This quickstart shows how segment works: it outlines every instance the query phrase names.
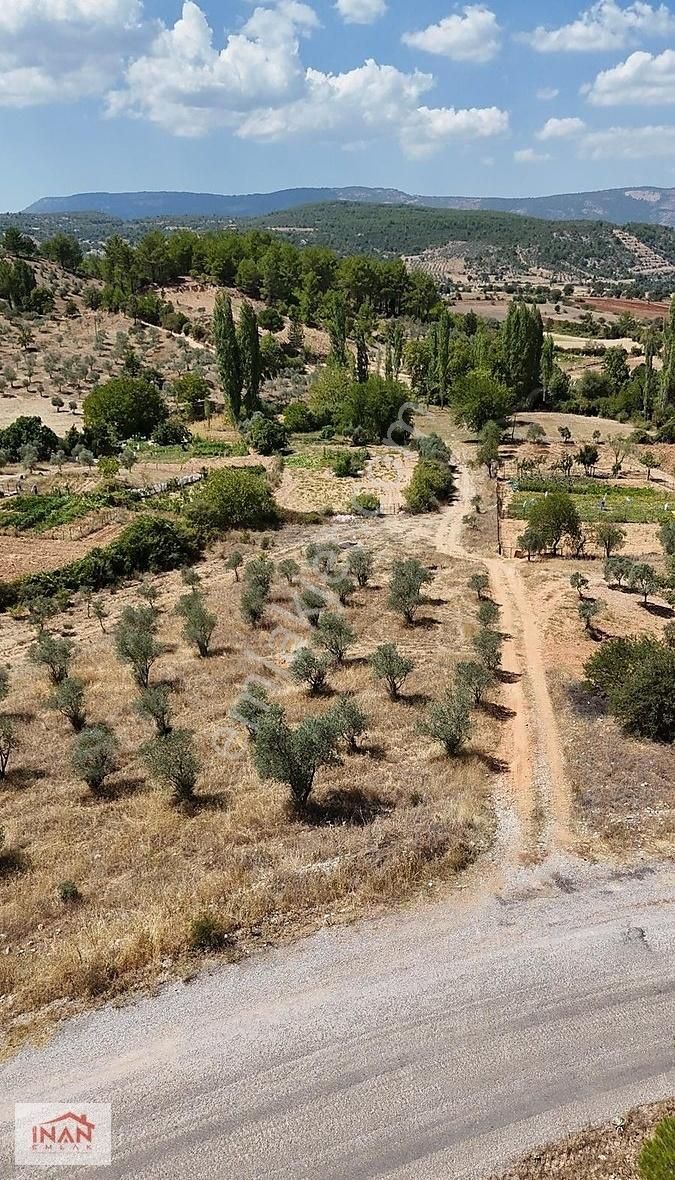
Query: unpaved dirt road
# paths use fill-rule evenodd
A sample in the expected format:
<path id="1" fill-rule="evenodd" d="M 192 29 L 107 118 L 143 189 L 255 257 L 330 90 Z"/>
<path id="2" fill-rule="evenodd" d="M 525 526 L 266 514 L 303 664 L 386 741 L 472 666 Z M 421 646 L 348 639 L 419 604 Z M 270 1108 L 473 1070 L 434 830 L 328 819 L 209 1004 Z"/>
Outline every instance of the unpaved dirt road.
<path id="1" fill-rule="evenodd" d="M 622 878 L 562 860 L 537 871 L 521 869 L 497 898 L 437 903 L 357 927 L 329 929 L 294 947 L 269 953 L 119 1010 L 107 1008 L 63 1026 L 48 1048 L 23 1052 L 0 1069 L 0 1176 L 26 1175 L 11 1165 L 13 1101 L 54 1100 L 75 1108 L 81 1099 L 113 1102 L 114 1164 L 100 1173 L 111 1180 L 383 1180 L 467 1180 L 484 1176 L 538 1142 L 619 1113 L 636 1103 L 667 1096 L 675 1089 L 673 1034 L 675 893 L 672 873 L 661 870 Z M 76 1172 L 59 1167 L 63 1180 Z"/>

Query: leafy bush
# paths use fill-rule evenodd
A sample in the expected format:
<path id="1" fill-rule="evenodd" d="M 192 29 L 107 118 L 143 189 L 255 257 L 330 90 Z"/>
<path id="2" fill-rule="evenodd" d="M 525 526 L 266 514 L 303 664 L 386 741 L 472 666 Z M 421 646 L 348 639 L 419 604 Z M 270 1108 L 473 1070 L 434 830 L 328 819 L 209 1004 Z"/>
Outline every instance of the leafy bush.
<path id="1" fill-rule="evenodd" d="M 163 646 L 155 639 L 156 615 L 152 607 L 138 607 L 126 606 L 115 629 L 115 647 L 120 660 L 129 664 L 138 687 L 145 690 L 148 686 L 150 671 L 153 664 L 163 652 Z"/>
<path id="2" fill-rule="evenodd" d="M 641 737 L 670 744 L 675 740 L 675 650 L 657 640 L 648 638 L 623 638 L 608 641 L 586 662 L 585 671 L 588 682 L 606 698 L 610 710 L 628 732 Z"/>
<path id="3" fill-rule="evenodd" d="M 264 556 L 260 556 L 250 561 L 246 566 L 244 572 L 244 580 L 248 587 L 259 589 L 264 595 L 269 595 L 273 581 L 275 570 L 274 563 Z"/>
<path id="4" fill-rule="evenodd" d="M 480 660 L 489 671 L 494 674 L 501 667 L 503 640 L 501 635 L 487 628 L 482 628 L 473 640 L 474 649 Z"/>
<path id="5" fill-rule="evenodd" d="M 358 514 L 379 514 L 381 505 L 379 496 L 372 492 L 361 492 L 354 497 L 352 501 L 352 510 Z"/>
<path id="6" fill-rule="evenodd" d="M 183 635 L 187 642 L 195 646 L 200 656 L 204 658 L 208 656 L 211 639 L 217 624 L 217 616 L 208 610 L 204 596 L 195 589 L 192 593 L 182 596 L 177 603 L 176 611 L 184 620 Z"/>
<path id="7" fill-rule="evenodd" d="M 86 723 L 86 716 L 84 706 L 84 683 L 78 678 L 68 676 L 56 685 L 53 692 L 47 700 L 47 707 L 62 714 L 70 723 L 75 732 L 81 732 Z"/>
<path id="8" fill-rule="evenodd" d="M 153 432 L 168 416 L 168 410 L 161 394 L 155 385 L 143 377 L 121 376 L 95 388 L 85 399 L 83 405 L 85 426 L 91 429 L 110 428 L 122 439 L 135 438 L 149 438 Z"/>
<path id="9" fill-rule="evenodd" d="M 292 677 L 297 683 L 306 684 L 311 694 L 319 694 L 325 689 L 329 667 L 329 661 L 326 656 L 318 656 L 307 648 L 301 648 L 295 655 L 290 665 L 290 672 Z"/>
<path id="10" fill-rule="evenodd" d="M 60 685 L 68 676 L 74 650 L 74 644 L 68 639 L 56 637 L 50 633 L 43 631 L 28 651 L 28 658 L 32 663 L 46 668 L 52 683 L 56 686 Z"/>
<path id="11" fill-rule="evenodd" d="M 373 574 L 375 566 L 375 562 L 372 553 L 361 548 L 355 548 L 349 552 L 347 559 L 347 567 L 349 574 L 354 577 L 361 588 L 367 586 Z"/>
<path id="12" fill-rule="evenodd" d="M 432 738 L 443 746 L 447 754 L 456 756 L 469 735 L 471 726 L 469 705 L 467 697 L 456 689 L 448 689 L 442 699 L 433 703 L 419 727 L 421 733 Z"/>
<path id="13" fill-rule="evenodd" d="M 323 611 L 327 604 L 325 597 L 319 592 L 309 587 L 302 592 L 300 599 L 300 605 L 310 625 L 316 627 L 319 621 L 322 609 Z"/>
<path id="14" fill-rule="evenodd" d="M 360 707 L 353 697 L 348 694 L 341 694 L 336 703 L 330 711 L 329 718 L 338 736 L 346 742 L 348 749 L 352 752 L 357 751 L 357 739 L 365 733 L 368 725 L 368 716 Z"/>
<path id="15" fill-rule="evenodd" d="M 264 472 L 252 469 L 227 468 L 211 472 L 191 500 L 186 510 L 187 519 L 197 530 L 200 536 L 207 537 L 233 529 L 263 529 L 275 524 L 277 520 L 277 508 Z"/>
<path id="16" fill-rule="evenodd" d="M 389 585 L 388 606 L 394 611 L 401 614 L 408 625 L 412 625 L 416 614 L 423 601 L 421 590 L 422 586 L 433 581 L 433 575 L 416 559 L 396 559 L 393 564 Z"/>
<path id="17" fill-rule="evenodd" d="M 71 759 L 74 771 L 83 779 L 94 795 L 100 794 L 105 780 L 116 768 L 119 743 L 109 727 L 102 724 L 84 728 L 75 740 L 71 753 Z"/>
<path id="18" fill-rule="evenodd" d="M 322 613 L 317 623 L 314 639 L 315 643 L 326 650 L 338 664 L 343 664 L 346 653 L 356 640 L 356 635 L 343 616 L 333 612 L 326 611 Z"/>
<path id="19" fill-rule="evenodd" d="M 254 759 L 257 771 L 262 779 L 271 779 L 288 785 L 294 804 L 301 809 L 305 807 L 319 769 L 336 761 L 336 751 L 339 735 L 330 714 L 306 719 L 293 729 L 287 723 L 283 710 L 277 706 L 271 706 L 259 722 L 254 739 Z"/>
<path id="20" fill-rule="evenodd" d="M 267 418 L 261 414 L 256 414 L 242 428 L 248 443 L 261 455 L 266 456 L 287 451 L 289 444 L 288 433 L 286 427 L 274 419 Z"/>
<path id="21" fill-rule="evenodd" d="M 304 401 L 293 401 L 286 408 L 283 415 L 285 428 L 290 432 L 295 433 L 309 433 L 315 431 L 318 427 L 317 418 L 309 406 Z"/>
<path id="22" fill-rule="evenodd" d="M 494 674 L 485 664 L 472 661 L 462 661 L 457 664 L 455 682 L 458 693 L 472 698 L 476 706 L 482 702 L 485 692 L 494 683 Z"/>
<path id="23" fill-rule="evenodd" d="M 270 307 L 262 309 L 258 315 L 258 324 L 264 330 L 276 333 L 281 331 L 284 327 L 284 318 L 276 308 Z"/>
<path id="24" fill-rule="evenodd" d="M 268 600 L 268 595 L 258 586 L 253 585 L 246 588 L 241 596 L 240 603 L 240 609 L 242 618 L 254 628 L 261 624 L 264 616 Z"/>
<path id="25" fill-rule="evenodd" d="M 440 504 L 447 502 L 454 492 L 455 484 L 452 470 L 444 463 L 434 460 L 420 459 L 416 465 L 411 480 L 404 493 L 406 503 L 410 513 L 419 514 L 437 509 Z"/>
<path id="26" fill-rule="evenodd" d="M 173 789 L 174 797 L 177 802 L 187 802 L 193 798 L 195 786 L 200 770 L 200 763 L 194 748 L 194 740 L 191 732 L 184 729 L 176 729 L 163 736 L 158 736 L 146 745 L 143 752 L 151 774 L 167 784 Z"/>
<path id="27" fill-rule="evenodd" d="M 248 682 L 243 693 L 239 697 L 231 713 L 232 718 L 246 727 L 250 740 L 254 738 L 262 719 L 272 706 L 267 691 L 263 685 L 253 680 Z"/>
<path id="28" fill-rule="evenodd" d="M 675 1169 L 675 1118 L 666 1118 L 657 1126 L 653 1137 L 644 1144 L 639 1159 L 640 1176 L 642 1180 L 672 1180 Z"/>
<path id="29" fill-rule="evenodd" d="M 148 718 L 154 722 L 158 735 L 165 736 L 172 731 L 171 718 L 170 690 L 167 685 L 153 685 L 143 690 L 135 704 L 136 711 L 143 717 Z"/>

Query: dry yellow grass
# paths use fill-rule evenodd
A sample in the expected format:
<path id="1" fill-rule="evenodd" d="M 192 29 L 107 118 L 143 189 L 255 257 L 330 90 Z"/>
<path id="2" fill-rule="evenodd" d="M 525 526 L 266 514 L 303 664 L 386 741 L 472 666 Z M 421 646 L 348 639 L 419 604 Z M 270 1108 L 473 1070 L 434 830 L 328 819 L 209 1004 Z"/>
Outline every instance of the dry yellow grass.
<path id="1" fill-rule="evenodd" d="M 331 701 L 312 701 L 284 675 L 289 648 L 307 638 L 290 615 L 292 592 L 277 580 L 267 626 L 254 633 L 242 623 L 237 605 L 241 590 L 216 554 L 201 566 L 204 590 L 219 619 L 212 657 L 201 661 L 185 643 L 173 606 L 184 589 L 178 574 L 160 577 L 160 635 L 169 648 L 153 670 L 153 680 L 169 680 L 175 686 L 175 724 L 193 729 L 203 764 L 198 803 L 188 814 L 172 806 L 166 789 L 149 781 L 138 749 L 152 731 L 133 711 L 134 690 L 129 672 L 115 658 L 112 641 L 79 604 L 58 622 L 78 642 L 74 671 L 85 680 L 89 720 L 110 722 L 123 747 L 119 770 L 110 780 L 107 798 L 94 800 L 69 769 L 71 734 L 67 721 L 41 707 L 48 690 L 45 677 L 24 660 L 31 637 L 25 623 L 0 618 L 0 658 L 13 662 L 13 690 L 4 708 L 19 717 L 21 743 L 6 782 L 0 786 L 0 825 L 5 828 L 7 845 L 25 856 L 24 870 L 0 880 L 0 1011 L 9 1042 L 87 1002 L 195 968 L 188 943 L 191 920 L 203 911 L 216 915 L 229 935 L 227 953 L 233 955 L 310 930 L 322 923 L 349 919 L 453 877 L 489 844 L 492 822 L 490 753 L 498 743 L 497 722 L 478 712 L 473 740 L 462 758 L 450 760 L 415 730 L 424 696 L 438 694 L 469 645 L 474 622 L 467 618 L 464 592 L 468 570 L 457 562 L 439 569 L 419 626 L 411 630 L 385 609 L 387 564 L 401 549 L 385 525 L 364 523 L 330 528 L 334 540 L 369 537 L 378 556 L 376 586 L 357 592 L 348 616 L 360 639 L 351 661 L 330 678 L 334 690 L 354 692 L 372 720 L 361 751 L 318 776 L 312 822 L 292 817 L 284 787 L 258 781 L 243 732 L 231 743 L 228 713 L 248 675 L 261 672 L 274 681 L 291 720 L 327 707 Z M 394 640 L 418 661 L 402 701 L 393 705 L 372 678 L 364 659 L 379 642 Z M 311 535 L 291 528 L 276 536 L 272 557 L 297 556 Z M 137 599 L 134 587 L 106 596 L 111 628 L 124 605 Z M 70 879 L 82 892 L 81 904 L 63 904 L 56 889 Z M 415 555 L 432 562 L 438 555 L 419 547 Z"/>

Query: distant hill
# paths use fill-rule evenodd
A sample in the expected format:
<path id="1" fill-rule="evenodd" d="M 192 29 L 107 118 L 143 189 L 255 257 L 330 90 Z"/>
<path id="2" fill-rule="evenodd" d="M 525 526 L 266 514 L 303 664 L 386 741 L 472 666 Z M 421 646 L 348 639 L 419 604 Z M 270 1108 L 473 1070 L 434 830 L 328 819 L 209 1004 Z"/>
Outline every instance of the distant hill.
<path id="1" fill-rule="evenodd" d="M 51 215 L 95 212 L 124 221 L 172 217 L 208 217 L 237 219 L 263 216 L 319 202 L 349 201 L 354 203 L 465 210 L 508 212 L 546 220 L 583 220 L 604 221 L 617 224 L 637 223 L 675 226 L 675 189 L 640 187 L 544 197 L 505 198 L 411 195 L 399 190 L 355 187 L 337 188 L 298 188 L 263 194 L 229 195 L 177 192 L 85 193 L 62 197 L 45 197 L 26 208 L 25 214 Z"/>

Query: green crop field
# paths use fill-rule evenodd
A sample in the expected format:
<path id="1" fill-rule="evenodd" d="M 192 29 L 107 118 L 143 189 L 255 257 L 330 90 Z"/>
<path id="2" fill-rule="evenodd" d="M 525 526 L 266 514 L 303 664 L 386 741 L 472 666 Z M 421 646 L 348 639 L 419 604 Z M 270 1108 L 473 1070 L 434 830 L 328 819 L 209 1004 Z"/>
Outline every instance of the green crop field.
<path id="1" fill-rule="evenodd" d="M 621 487 L 614 485 L 588 487 L 589 481 L 584 481 L 583 490 L 575 488 L 570 493 L 583 522 L 596 523 L 602 520 L 638 524 L 659 524 L 669 517 L 675 517 L 675 490 L 669 495 L 657 489 Z M 545 491 L 519 491 L 514 494 L 508 509 L 509 516 L 516 519 L 527 519 L 530 507 L 545 495 Z M 554 490 L 564 490 L 558 487 Z"/>

